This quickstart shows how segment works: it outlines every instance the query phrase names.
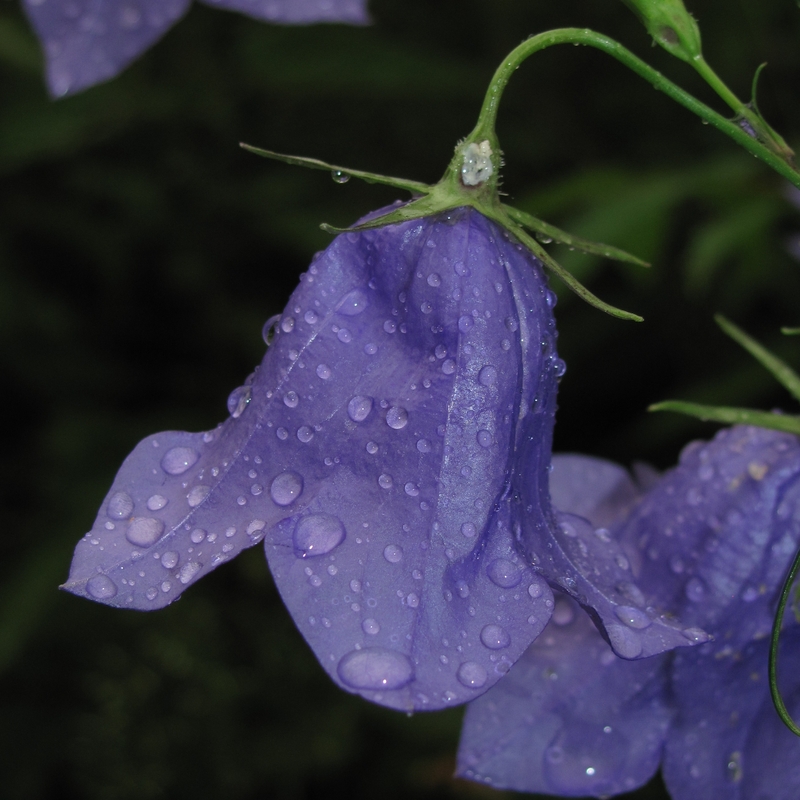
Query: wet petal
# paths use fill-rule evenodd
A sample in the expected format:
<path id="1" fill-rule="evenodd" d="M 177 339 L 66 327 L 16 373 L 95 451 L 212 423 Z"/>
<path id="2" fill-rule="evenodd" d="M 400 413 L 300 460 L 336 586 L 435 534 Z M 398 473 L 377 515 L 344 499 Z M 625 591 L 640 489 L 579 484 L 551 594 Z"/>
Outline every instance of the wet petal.
<path id="1" fill-rule="evenodd" d="M 202 0 L 206 5 L 238 11 L 255 18 L 281 24 L 299 24 L 321 22 L 341 22 L 361 24 L 367 23 L 366 0 Z"/>
<path id="2" fill-rule="evenodd" d="M 769 632 L 780 585 L 800 540 L 800 441 L 792 435 L 750 427 L 740 426 L 721 431 L 712 442 L 695 442 L 684 449 L 679 466 L 671 472 L 647 496 L 619 533 L 629 552 L 636 549 L 642 554 L 637 576 L 649 603 L 670 608 L 687 624 L 703 628 L 735 648 Z"/>
<path id="3" fill-rule="evenodd" d="M 665 781 L 673 800 L 795 800 L 800 779 L 800 742 L 781 722 L 771 702 L 767 677 L 768 638 L 747 644 L 740 652 L 723 642 L 676 655 L 672 681 L 679 711 L 668 738 L 663 767 Z M 794 626 L 783 632 L 781 654 L 781 686 L 787 707 L 796 719 L 800 713 L 800 674 L 789 666 L 800 658 L 800 628 Z"/>
<path id="4" fill-rule="evenodd" d="M 333 679 L 345 688 L 400 710 L 437 708 L 473 699 L 499 679 L 544 627 L 552 610 L 552 594 L 544 581 L 519 557 L 515 537 L 522 525 L 518 483 L 546 483 L 559 363 L 555 354 L 551 299 L 538 264 L 477 212 L 462 209 L 447 215 L 338 237 L 312 265 L 289 302 L 253 384 L 234 391 L 229 400 L 230 419 L 212 434 L 167 433 L 143 441 L 124 464 L 91 532 L 80 542 L 66 589 L 113 605 L 152 609 L 173 600 L 187 584 L 262 537 L 279 590 L 300 629 Z M 526 511 L 524 524 L 549 524 L 549 500 L 544 492 L 537 515 Z M 541 475 L 522 470 L 517 456 L 524 445 L 528 457 L 538 459 Z"/>
<path id="5" fill-rule="evenodd" d="M 571 599 L 558 594 L 556 609 L 548 627 L 499 684 L 467 707 L 458 757 L 457 774 L 498 788 L 571 796 L 608 796 L 632 790 L 646 782 L 657 769 L 670 717 L 665 678 L 669 655 L 631 662 L 617 658 L 589 619 Z"/>
<path id="6" fill-rule="evenodd" d="M 56 97 L 67 95 L 114 77 L 166 33 L 173 24 L 188 11 L 191 0 L 129 0 L 97 3 L 90 0 L 24 0 L 23 6 L 42 44 L 46 60 L 46 78 L 50 93 Z"/>

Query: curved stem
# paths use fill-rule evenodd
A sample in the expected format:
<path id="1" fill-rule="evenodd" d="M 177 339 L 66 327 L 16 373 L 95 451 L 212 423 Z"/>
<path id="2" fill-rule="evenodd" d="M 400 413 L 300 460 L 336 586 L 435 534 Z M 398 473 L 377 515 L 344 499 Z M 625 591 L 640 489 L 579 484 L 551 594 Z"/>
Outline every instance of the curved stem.
<path id="1" fill-rule="evenodd" d="M 800 551 L 798 551 L 787 576 L 783 586 L 779 603 L 773 623 L 771 634 L 769 656 L 769 684 L 773 703 L 778 714 L 784 723 L 795 735 L 800 736 L 800 729 L 792 719 L 781 697 L 777 682 L 777 665 L 780 633 L 785 609 L 792 586 L 800 568 Z"/>
<path id="2" fill-rule="evenodd" d="M 528 57 L 541 50 L 557 44 L 587 45 L 600 50 L 615 58 L 674 100 L 727 135 L 755 156 L 761 159 L 795 186 L 800 188 L 800 173 L 789 163 L 736 124 L 702 103 L 651 67 L 613 39 L 588 29 L 564 28 L 549 31 L 533 36 L 514 49 L 495 72 L 483 104 L 477 125 L 469 139 L 479 141 L 493 136 L 500 99 L 511 76 Z"/>

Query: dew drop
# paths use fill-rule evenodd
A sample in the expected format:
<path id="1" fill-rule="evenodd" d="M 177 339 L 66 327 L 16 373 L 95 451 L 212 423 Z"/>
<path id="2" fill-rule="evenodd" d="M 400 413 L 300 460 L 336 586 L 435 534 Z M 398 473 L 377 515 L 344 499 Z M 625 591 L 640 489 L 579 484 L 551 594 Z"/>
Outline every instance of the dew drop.
<path id="1" fill-rule="evenodd" d="M 530 584 L 528 588 L 528 592 L 529 596 L 533 599 L 537 599 L 542 596 L 543 590 L 541 584 L 535 582 Z"/>
<path id="2" fill-rule="evenodd" d="M 448 359 L 443 362 L 441 369 L 443 373 L 447 375 L 453 374 L 456 370 L 456 363 L 453 359 Z"/>
<path id="3" fill-rule="evenodd" d="M 400 562 L 404 556 L 402 550 L 398 545 L 390 544 L 384 548 L 383 554 L 385 559 L 390 563 L 395 564 Z"/>
<path id="4" fill-rule="evenodd" d="M 316 373 L 319 378 L 323 380 L 327 380 L 331 378 L 332 374 L 332 370 L 328 365 L 324 364 L 319 364 L 316 369 Z"/>
<path id="5" fill-rule="evenodd" d="M 493 560 L 487 567 L 487 575 L 494 584 L 502 588 L 512 588 L 520 583 L 521 577 L 520 571 L 510 560 L 499 558 Z"/>
<path id="6" fill-rule="evenodd" d="M 302 558 L 327 554 L 341 544 L 345 537 L 345 530 L 341 521 L 336 517 L 329 514 L 319 513 L 302 517 L 298 523 L 293 534 L 293 542 L 297 555 Z"/>
<path id="7" fill-rule="evenodd" d="M 86 589 L 89 595 L 98 600 L 106 600 L 114 597 L 117 593 L 117 587 L 112 580 L 105 575 L 98 574 L 87 580 Z"/>
<path id="8" fill-rule="evenodd" d="M 505 324 L 508 330 L 512 332 L 516 332 L 519 326 L 518 321 L 513 317 L 510 316 L 505 319 Z"/>
<path id="9" fill-rule="evenodd" d="M 295 319 L 290 316 L 286 317 L 282 317 L 280 325 L 282 331 L 287 334 L 291 333 L 294 329 L 295 325 Z"/>
<path id="10" fill-rule="evenodd" d="M 490 649 L 495 650 L 503 649 L 509 646 L 511 642 L 510 634 L 502 627 L 496 624 L 488 624 L 481 629 L 480 638 L 483 645 Z"/>
<path id="11" fill-rule="evenodd" d="M 416 445 L 417 449 L 420 453 L 430 453 L 432 450 L 432 443 L 428 440 L 423 438 L 418 440 Z"/>
<path id="12" fill-rule="evenodd" d="M 386 416 L 386 422 L 389 427 L 396 430 L 400 430 L 406 426 L 408 422 L 408 414 L 405 408 L 398 406 L 393 406 L 388 409 Z"/>
<path id="13" fill-rule="evenodd" d="M 343 171 L 333 169 L 335 170 L 331 170 L 331 176 L 333 181 L 339 184 L 343 184 L 347 183 L 350 179 L 350 175 Z"/>
<path id="14" fill-rule="evenodd" d="M 492 434 L 487 430 L 483 429 L 478 432 L 476 438 L 479 445 L 482 447 L 486 448 L 492 445 L 493 441 Z"/>
<path id="15" fill-rule="evenodd" d="M 336 334 L 339 341 L 343 343 L 347 344 L 351 342 L 353 338 L 352 333 L 348 329 L 344 328 L 340 328 Z"/>
<path id="16" fill-rule="evenodd" d="M 168 499 L 161 495 L 156 494 L 149 497 L 146 504 L 149 511 L 157 511 L 165 507 L 168 503 Z"/>
<path id="17" fill-rule="evenodd" d="M 370 413 L 373 407 L 373 398 L 366 396 L 356 395 L 349 401 L 347 411 L 351 420 L 359 423 L 364 421 Z"/>
<path id="18" fill-rule="evenodd" d="M 477 533 L 477 528 L 472 522 L 466 522 L 462 524 L 460 529 L 463 536 L 467 538 L 474 538 Z"/>
<path id="19" fill-rule="evenodd" d="M 444 359 L 447 354 L 447 349 L 444 345 L 440 344 L 434 348 L 434 354 L 437 359 Z"/>
<path id="20" fill-rule="evenodd" d="M 645 612 L 640 609 L 630 606 L 617 606 L 614 610 L 617 617 L 628 626 L 635 629 L 643 629 L 649 627 L 652 623 L 652 621 Z"/>
<path id="21" fill-rule="evenodd" d="M 227 402 L 227 408 L 229 413 L 234 419 L 240 417 L 249 403 L 251 398 L 251 387 L 243 386 L 233 390 L 229 396 Z"/>
<path id="22" fill-rule="evenodd" d="M 125 535 L 129 542 L 136 546 L 143 547 L 151 547 L 161 536 L 164 529 L 164 523 L 160 520 L 154 518 L 144 517 L 133 518 L 129 524 Z"/>
<path id="23" fill-rule="evenodd" d="M 404 490 L 406 494 L 412 497 L 415 497 L 419 495 L 419 489 L 415 483 L 411 482 L 407 482 L 404 487 Z"/>
<path id="24" fill-rule="evenodd" d="M 270 486 L 270 494 L 272 499 L 277 505 L 285 507 L 292 504 L 302 493 L 304 484 L 302 476 L 296 472 L 288 470 L 275 477 Z"/>
<path id="25" fill-rule="evenodd" d="M 394 320 L 386 320 L 383 325 L 383 328 L 386 333 L 392 334 L 396 332 L 397 326 Z"/>
<path id="26" fill-rule="evenodd" d="M 301 426 L 297 431 L 296 435 L 298 440 L 303 443 L 307 443 L 310 442 L 314 435 L 313 430 L 308 426 Z"/>
<path id="27" fill-rule="evenodd" d="M 346 316 L 355 316 L 363 312 L 366 308 L 368 304 L 368 298 L 366 292 L 361 289 L 355 289 L 345 295 L 338 307 L 338 312 Z"/>
<path id="28" fill-rule="evenodd" d="M 367 343 L 364 347 L 364 353 L 368 355 L 376 355 L 378 347 L 373 343 Z"/>
<path id="29" fill-rule="evenodd" d="M 496 368 L 490 365 L 485 365 L 480 371 L 478 377 L 479 383 L 484 386 L 489 387 L 496 384 L 498 375 Z"/>
<path id="30" fill-rule="evenodd" d="M 113 519 L 123 519 L 129 517 L 133 511 L 134 507 L 133 499 L 125 492 L 116 492 L 109 500 L 107 507 L 107 516 Z"/>
<path id="31" fill-rule="evenodd" d="M 465 333 L 469 331 L 474 325 L 474 321 L 472 317 L 468 315 L 462 315 L 458 320 L 458 328 L 460 332 Z"/>
<path id="32" fill-rule="evenodd" d="M 361 624 L 362 629 L 366 634 L 371 635 L 377 635 L 380 631 L 380 624 L 373 618 L 368 618 L 363 620 Z"/>
<path id="33" fill-rule="evenodd" d="M 414 678 L 414 669 L 409 659 L 404 655 L 396 651 L 377 647 L 372 647 L 351 651 L 338 662 L 337 671 L 340 679 L 351 688 L 363 690 L 396 690 L 405 686 Z"/>
<path id="34" fill-rule="evenodd" d="M 385 473 L 384 473 L 379 476 L 378 481 L 379 486 L 384 489 L 387 489 L 391 488 L 393 484 L 393 480 L 391 476 Z"/>
<path id="35" fill-rule="evenodd" d="M 307 324 L 312 325 L 316 324 L 319 319 L 318 315 L 314 310 L 310 309 L 304 313 L 304 320 Z"/>
<path id="36" fill-rule="evenodd" d="M 202 542 L 206 538 L 207 532 L 202 529 L 194 529 L 190 535 L 190 539 L 194 544 L 198 544 Z"/>
<path id="37" fill-rule="evenodd" d="M 468 267 L 463 262 L 459 260 L 454 262 L 453 267 L 456 274 L 462 277 L 468 277 L 471 273 Z"/>
<path id="38" fill-rule="evenodd" d="M 299 403 L 299 398 L 298 394 L 294 391 L 289 391 L 284 395 L 283 400 L 284 404 L 289 408 L 296 408 Z"/>
<path id="39" fill-rule="evenodd" d="M 287 429 L 283 427 L 276 428 L 276 437 L 280 440 L 285 442 L 288 438 L 289 434 Z"/>
<path id="40" fill-rule="evenodd" d="M 640 636 L 628 627 L 624 625 L 612 624 L 607 624 L 605 627 L 609 640 L 615 652 L 623 658 L 632 659 L 638 657 L 642 650 L 642 642 Z"/>
<path id="41" fill-rule="evenodd" d="M 427 284 L 430 286 L 435 288 L 440 286 L 442 281 L 441 280 L 441 276 L 437 273 L 430 273 L 427 278 Z"/>
<path id="42" fill-rule="evenodd" d="M 163 567 L 167 569 L 172 569 L 177 566 L 179 559 L 179 554 L 174 551 L 166 551 L 161 557 L 160 561 Z"/>
<path id="43" fill-rule="evenodd" d="M 183 565 L 178 572 L 178 579 L 182 585 L 188 584 L 195 576 L 199 572 L 201 568 L 200 564 L 194 561 L 190 561 Z"/>
<path id="44" fill-rule="evenodd" d="M 182 474 L 192 467 L 199 460 L 199 453 L 192 448 L 179 446 L 171 448 L 166 452 L 161 461 L 161 467 L 167 474 L 174 475 L 178 475 Z"/>
<path id="45" fill-rule="evenodd" d="M 485 668 L 476 662 L 469 661 L 461 664 L 457 671 L 457 678 L 461 684 L 468 688 L 479 689 L 485 685 L 487 678 L 487 674 Z"/>
<path id="46" fill-rule="evenodd" d="M 377 453 L 379 449 L 378 444 L 372 441 L 368 441 L 365 448 L 369 454 L 373 455 Z"/>
<path id="47" fill-rule="evenodd" d="M 210 487 L 205 485 L 199 485 L 192 488 L 187 495 L 187 502 L 190 507 L 194 508 L 201 504 L 206 498 L 210 492 Z"/>

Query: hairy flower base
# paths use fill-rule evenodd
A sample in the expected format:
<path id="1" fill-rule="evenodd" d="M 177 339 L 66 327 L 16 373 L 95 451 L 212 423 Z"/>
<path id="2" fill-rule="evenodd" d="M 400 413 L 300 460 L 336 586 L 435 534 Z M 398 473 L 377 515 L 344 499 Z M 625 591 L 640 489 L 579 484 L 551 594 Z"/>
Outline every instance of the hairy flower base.
<path id="1" fill-rule="evenodd" d="M 649 489 L 631 511 L 635 487 L 620 467 L 585 457 L 555 457 L 552 481 L 554 503 L 610 528 L 609 536 L 622 545 L 649 605 L 654 602 L 713 634 L 715 641 L 638 662 L 617 659 L 581 611 L 564 598 L 559 599 L 550 625 L 503 681 L 467 709 L 459 756 L 459 774 L 502 788 L 576 796 L 608 796 L 632 790 L 647 781 L 663 758 L 664 779 L 674 800 L 793 800 L 798 794 L 800 743 L 783 725 L 772 707 L 767 680 L 768 634 L 782 581 L 800 539 L 800 443 L 795 436 L 748 427 L 724 430 L 710 443 L 695 442 L 684 450 L 680 465 Z M 791 620 L 783 635 L 782 663 L 788 666 L 800 658 L 800 627 Z M 786 668 L 781 687 L 791 713 L 800 712 L 800 672 Z"/>

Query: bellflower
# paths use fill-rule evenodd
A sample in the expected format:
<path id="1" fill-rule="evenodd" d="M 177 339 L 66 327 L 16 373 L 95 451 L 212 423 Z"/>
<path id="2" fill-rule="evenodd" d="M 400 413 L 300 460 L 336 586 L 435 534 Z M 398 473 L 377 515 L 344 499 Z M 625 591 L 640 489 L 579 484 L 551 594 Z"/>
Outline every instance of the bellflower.
<path id="1" fill-rule="evenodd" d="M 23 7 L 43 47 L 46 60 L 46 78 L 49 91 L 55 98 L 71 94 L 114 77 L 165 34 L 189 9 L 192 0 L 104 0 L 100 2 L 89 0 L 24 0 Z M 366 0 L 201 0 L 211 6 L 237 11 L 257 19 L 282 24 L 306 24 L 318 22 L 342 22 L 363 24 L 367 21 Z"/>
<path id="2" fill-rule="evenodd" d="M 552 482 L 553 502 L 589 519 L 600 537 L 618 542 L 630 560 L 645 606 L 655 604 L 708 631 L 714 639 L 699 647 L 632 662 L 617 658 L 583 612 L 569 598 L 557 597 L 555 613 L 543 634 L 498 685 L 468 707 L 459 754 L 459 774 L 502 788 L 576 796 L 611 796 L 643 785 L 661 763 L 665 781 L 674 800 L 788 800 L 798 795 L 800 743 L 782 724 L 772 705 L 767 678 L 768 636 L 782 581 L 800 540 L 800 441 L 793 435 L 744 426 L 721 431 L 711 443 L 696 442 L 685 449 L 678 466 L 635 501 L 636 488 L 620 467 L 581 457 L 556 458 Z M 787 669 L 781 688 L 791 713 L 800 710 L 800 675 Z M 784 660 L 800 658 L 800 626 L 790 621 L 782 634 Z M 632 615 L 628 624 L 647 625 L 644 617 Z"/>

